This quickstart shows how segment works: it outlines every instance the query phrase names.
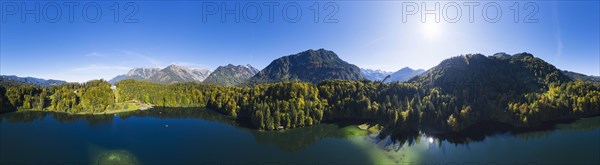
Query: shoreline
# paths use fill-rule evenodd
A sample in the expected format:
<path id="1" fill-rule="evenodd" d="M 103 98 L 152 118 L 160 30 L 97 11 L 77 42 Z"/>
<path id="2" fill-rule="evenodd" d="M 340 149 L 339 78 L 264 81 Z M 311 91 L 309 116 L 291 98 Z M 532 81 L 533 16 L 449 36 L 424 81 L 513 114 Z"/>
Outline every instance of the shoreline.
<path id="1" fill-rule="evenodd" d="M 125 106 L 131 108 L 111 109 L 105 110 L 102 112 L 76 112 L 78 113 L 71 112 L 67 112 L 55 110 L 49 110 L 29 109 L 23 109 L 14 111 L 12 112 L 27 111 L 50 112 L 64 113 L 68 114 L 79 115 L 102 115 L 115 114 L 124 112 L 141 111 L 150 109 L 154 108 L 154 105 L 150 104 L 143 104 L 128 102 L 124 102 L 126 103 L 115 103 L 117 104 L 121 104 Z"/>
<path id="2" fill-rule="evenodd" d="M 14 111 L 13 112 L 8 112 L 11 113 L 17 112 L 15 113 L 22 112 L 30 111 L 39 112 L 52 112 L 69 114 L 74 115 L 104 115 L 115 114 L 125 112 L 139 111 L 143 111 L 144 110 L 136 109 L 125 109 L 111 110 L 107 110 L 103 112 L 81 112 L 77 113 L 60 111 L 54 110 L 47 110 L 29 109 L 24 109 L 20 110 Z"/>
<path id="3" fill-rule="evenodd" d="M 599 116 L 600 114 L 595 114 L 593 115 L 576 117 L 572 116 L 554 120 L 542 121 L 541 125 L 525 126 L 527 127 L 511 125 L 513 124 L 497 121 L 487 121 L 476 124 L 465 128 L 459 131 L 450 131 L 430 132 L 427 134 L 444 134 L 449 135 L 456 134 L 460 134 L 473 131 L 474 128 L 476 132 L 477 131 L 481 131 L 489 128 L 490 127 L 482 128 L 477 127 L 479 126 L 489 124 L 493 125 L 498 128 L 492 128 L 492 130 L 484 131 L 485 133 L 502 131 L 506 132 L 510 131 L 514 132 L 533 131 L 545 130 L 550 129 L 557 124 L 566 123 L 571 123 L 577 120 Z M 15 113 L 32 111 L 35 112 L 51 112 L 68 114 L 73 115 L 108 115 L 126 112 L 130 112 L 139 111 L 149 110 L 155 108 L 153 105 L 148 105 L 143 107 L 137 107 L 129 109 L 117 109 L 107 110 L 103 112 L 81 112 L 77 113 L 52 110 L 27 109 L 23 109 L 7 113 Z M 357 129 L 371 133 L 379 132 L 386 129 L 383 125 L 367 122 L 360 120 L 363 122 L 357 122 L 353 124 Z M 336 121 L 327 121 L 321 123 L 334 123 L 342 121 L 344 120 L 338 120 Z M 265 131 L 253 128 L 252 129 L 256 130 Z M 292 130 L 290 129 L 282 129 L 285 130 Z M 275 131 L 282 131 L 280 130 L 272 130 Z M 269 130 L 264 132 L 270 132 Z"/>

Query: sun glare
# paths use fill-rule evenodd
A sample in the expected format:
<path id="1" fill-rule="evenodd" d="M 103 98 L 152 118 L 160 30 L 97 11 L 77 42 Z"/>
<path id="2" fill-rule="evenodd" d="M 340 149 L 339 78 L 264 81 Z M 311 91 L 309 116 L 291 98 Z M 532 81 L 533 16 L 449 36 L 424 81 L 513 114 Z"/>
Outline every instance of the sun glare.
<path id="1" fill-rule="evenodd" d="M 426 38 L 431 39 L 435 39 L 439 37 L 441 35 L 442 25 L 441 23 L 438 23 L 434 21 L 428 21 L 424 23 L 420 23 L 421 28 L 420 26 L 421 31 Z"/>

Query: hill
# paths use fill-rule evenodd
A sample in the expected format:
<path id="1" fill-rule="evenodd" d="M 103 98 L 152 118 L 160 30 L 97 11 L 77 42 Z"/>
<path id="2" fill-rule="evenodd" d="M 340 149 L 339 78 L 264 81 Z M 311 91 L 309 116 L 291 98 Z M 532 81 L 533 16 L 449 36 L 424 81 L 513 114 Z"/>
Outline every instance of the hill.
<path id="1" fill-rule="evenodd" d="M 15 83 L 23 83 L 40 87 L 46 87 L 62 85 L 67 83 L 66 81 L 49 79 L 48 80 L 39 78 L 29 77 L 19 77 L 12 75 L 0 75 L 0 81 L 10 82 Z"/>
<path id="2" fill-rule="evenodd" d="M 360 72 L 360 68 L 341 59 L 332 51 L 323 49 L 315 50 L 311 49 L 300 53 L 282 57 L 273 61 L 264 69 L 250 79 L 250 83 L 254 84 L 287 81 L 302 81 L 315 83 L 324 80 L 331 79 L 354 80 L 358 80 L 363 78 Z"/>
<path id="3" fill-rule="evenodd" d="M 421 84 L 427 88 L 439 89 L 442 94 L 446 94 L 453 97 L 456 103 L 456 109 L 463 109 L 468 106 L 471 116 L 459 127 L 464 127 L 479 121 L 499 121 L 507 123 L 514 123 L 512 116 L 520 116 L 521 112 L 507 113 L 515 109 L 509 105 L 516 103 L 525 104 L 532 103 L 524 100 L 531 100 L 544 93 L 557 84 L 565 84 L 573 80 L 564 74 L 554 66 L 528 53 L 521 53 L 513 55 L 509 55 L 502 53 L 498 53 L 492 56 L 486 56 L 479 54 L 472 54 L 453 57 L 445 60 L 425 73 L 410 80 L 409 82 Z"/>
<path id="4" fill-rule="evenodd" d="M 480 92 L 492 91 L 497 92 L 512 92 L 519 93 L 539 91 L 552 82 L 565 81 L 572 80 L 554 66 L 528 53 L 523 53 L 512 55 L 501 54 L 499 53 L 492 56 L 486 56 L 479 54 L 471 54 L 454 57 L 445 60 L 422 75 L 411 79 L 410 82 L 418 82 L 431 87 L 439 87 L 448 92 L 454 93 L 463 92 L 460 90 L 476 90 Z"/>
<path id="5" fill-rule="evenodd" d="M 563 70 L 562 73 L 570 78 L 574 80 L 578 80 L 594 82 L 600 82 L 600 77 L 584 75 L 584 74 L 574 72 Z"/>

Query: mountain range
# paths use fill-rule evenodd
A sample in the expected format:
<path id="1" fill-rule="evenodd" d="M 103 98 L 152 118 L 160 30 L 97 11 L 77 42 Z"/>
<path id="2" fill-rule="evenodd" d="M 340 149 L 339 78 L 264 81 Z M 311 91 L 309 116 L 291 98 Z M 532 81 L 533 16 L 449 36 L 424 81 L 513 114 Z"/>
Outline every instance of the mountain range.
<path id="1" fill-rule="evenodd" d="M 211 72 L 210 70 L 206 69 L 191 69 L 184 66 L 173 65 L 169 65 L 169 66 L 159 71 L 148 79 L 148 81 L 168 84 L 178 82 L 189 82 L 196 81 L 200 82 L 207 78 Z"/>
<path id="2" fill-rule="evenodd" d="M 361 73 L 364 78 L 373 81 L 380 81 L 384 80 L 386 76 L 391 76 L 384 82 L 403 82 L 407 81 L 412 78 L 425 72 L 425 70 L 421 69 L 419 69 L 415 70 L 408 67 L 405 67 L 395 72 L 384 71 L 380 70 L 364 69 L 361 68 Z"/>
<path id="3" fill-rule="evenodd" d="M 309 50 L 279 58 L 260 71 L 250 66 L 234 65 L 221 66 L 209 75 L 209 70 L 193 69 L 172 65 L 163 69 L 139 69 L 130 71 L 126 76 L 164 83 L 205 80 L 203 76 L 208 75 L 205 83 L 229 85 L 242 85 L 288 81 L 304 81 L 255 85 L 251 87 L 225 87 L 188 83 L 173 86 L 134 81 L 119 82 L 118 101 L 142 101 L 155 105 L 182 107 L 194 106 L 212 109 L 237 119 L 247 118 L 258 129 L 275 130 L 284 123 L 289 123 L 283 129 L 307 126 L 324 121 L 342 119 L 375 120 L 396 132 L 425 130 L 440 133 L 450 131 L 462 131 L 474 125 L 485 122 L 498 122 L 520 127 L 537 126 L 547 121 L 577 118 L 598 115 L 600 106 L 600 86 L 594 77 L 558 69 L 551 64 L 526 52 L 512 55 L 500 53 L 489 56 L 481 54 L 470 54 L 457 56 L 446 59 L 427 71 L 405 68 L 398 70 L 397 79 L 407 79 L 412 74 L 416 75 L 405 83 L 381 84 L 392 76 L 386 76 L 379 82 L 364 80 L 360 68 L 344 61 L 330 50 Z M 70 84 L 47 90 L 13 83 L 9 81 L 0 81 L 0 103 L 3 112 L 15 110 L 36 108 L 77 112 L 82 108 L 95 113 L 106 110 L 109 105 L 115 105 L 115 94 L 108 83 L 101 80 L 90 81 L 82 85 Z M 45 100 L 53 100 L 49 105 Z"/>
<path id="4" fill-rule="evenodd" d="M 160 68 L 133 68 L 135 69 L 131 69 L 128 73 L 123 75 L 119 75 L 108 81 L 112 84 L 116 83 L 120 81 L 128 79 L 143 80 L 147 80 L 154 75 L 160 71 Z"/>
<path id="5" fill-rule="evenodd" d="M 281 57 L 273 61 L 264 69 L 260 71 L 249 65 L 244 66 L 240 65 L 235 66 L 231 64 L 219 67 L 213 72 L 206 69 L 191 69 L 181 66 L 171 65 L 163 69 L 155 68 L 136 68 L 131 70 L 126 74 L 117 76 L 109 81 L 113 84 L 126 79 L 133 79 L 167 84 L 179 82 L 185 82 L 192 81 L 231 86 L 245 83 L 254 84 L 284 81 L 295 81 L 318 82 L 328 79 L 358 80 L 363 79 L 360 68 L 341 59 L 332 51 L 323 49 L 315 50 L 310 49 L 299 53 Z"/>
<path id="6" fill-rule="evenodd" d="M 466 84 L 484 86 L 484 84 L 508 84 L 513 86 L 509 89 L 516 89 L 516 93 L 531 92 L 542 87 L 551 81 L 563 81 L 579 79 L 586 81 L 600 82 L 600 78 L 573 72 L 556 69 L 554 66 L 528 53 L 522 53 L 511 55 L 504 53 L 499 53 L 489 56 L 478 54 L 473 54 L 454 57 L 444 60 L 438 65 L 427 71 L 420 69 L 403 68 L 395 72 L 367 69 L 362 69 L 339 58 L 337 54 L 332 51 L 323 49 L 315 50 L 309 50 L 275 59 L 263 70 L 259 70 L 249 65 L 232 65 L 220 66 L 213 72 L 207 69 L 192 69 L 184 66 L 170 65 L 165 68 L 132 68 L 128 73 L 114 77 L 109 82 L 113 84 L 126 79 L 133 79 L 167 84 L 179 82 L 202 82 L 230 86 L 247 83 L 254 84 L 287 81 L 302 81 L 314 83 L 329 79 L 355 80 L 366 79 L 373 81 L 380 81 L 390 76 L 385 82 L 405 81 L 418 82 L 430 86 L 436 86 L 450 91 L 465 90 L 456 88 Z M 46 87 L 68 83 L 60 80 L 47 80 L 30 77 L 7 76 L 1 75 L 2 80 L 19 83 L 25 83 L 42 87 Z M 502 91 L 503 89 L 491 91 Z"/>
<path id="7" fill-rule="evenodd" d="M 126 79 L 131 79 L 147 81 L 159 83 L 168 84 L 178 82 L 188 82 L 195 81 L 200 82 L 207 78 L 211 72 L 210 70 L 206 69 L 193 69 L 183 66 L 174 65 L 170 65 L 163 69 L 155 68 L 136 68 L 132 69 L 126 74 L 117 76 L 108 81 L 113 84 Z"/>
<path id="8" fill-rule="evenodd" d="M 254 84 L 267 83 L 285 81 L 301 81 L 317 83 L 323 80 L 330 79 L 355 80 L 359 80 L 363 78 L 360 72 L 360 68 L 341 59 L 332 51 L 323 49 L 315 50 L 311 50 L 313 49 L 282 57 L 274 60 L 264 69 L 249 80 L 249 83 Z"/>
<path id="9" fill-rule="evenodd" d="M 362 77 L 364 78 L 373 81 L 382 81 L 386 76 L 390 75 L 395 72 L 393 72 L 380 70 L 379 69 L 375 70 L 371 69 L 366 69 L 362 68 L 360 69 Z"/>
<path id="10" fill-rule="evenodd" d="M 12 75 L 0 75 L 0 81 L 9 81 L 13 83 L 24 83 L 41 87 L 47 87 L 60 85 L 68 83 L 66 81 L 49 79 L 48 80 L 44 79 L 37 78 L 31 77 L 19 77 Z"/>
<path id="11" fill-rule="evenodd" d="M 220 66 L 207 77 L 204 81 L 206 83 L 224 85 L 228 86 L 232 86 L 244 83 L 255 75 L 260 71 L 249 64 L 245 66 L 241 65 L 234 65 L 230 64 L 225 66 Z"/>
<path id="12" fill-rule="evenodd" d="M 407 81 L 412 78 L 421 74 L 425 72 L 425 70 L 421 69 L 419 69 L 415 70 L 408 67 L 405 67 L 391 74 L 389 79 L 385 82 L 397 82 L 395 81 L 403 82 Z"/>

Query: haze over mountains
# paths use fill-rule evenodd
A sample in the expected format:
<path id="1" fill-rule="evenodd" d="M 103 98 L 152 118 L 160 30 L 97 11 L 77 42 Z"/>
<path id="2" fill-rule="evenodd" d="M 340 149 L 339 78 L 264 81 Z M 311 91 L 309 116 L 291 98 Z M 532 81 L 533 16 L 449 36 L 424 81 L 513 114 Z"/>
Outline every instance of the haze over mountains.
<path id="1" fill-rule="evenodd" d="M 406 67 L 405 67 L 392 74 L 391 74 L 390 78 L 385 82 L 394 82 L 398 81 L 402 82 L 407 81 L 412 78 L 421 74 L 425 72 L 425 70 L 421 69 L 414 70 L 410 68 Z"/>
<path id="2" fill-rule="evenodd" d="M 373 81 L 380 81 L 384 80 L 387 75 L 391 76 L 384 82 L 403 82 L 407 81 L 412 78 L 425 72 L 425 70 L 421 69 L 414 70 L 414 69 L 407 67 L 405 67 L 395 72 L 391 72 L 379 70 L 365 69 L 361 69 L 361 73 L 365 79 L 367 79 Z"/>
<path id="3" fill-rule="evenodd" d="M 383 80 L 386 76 L 390 75 L 395 72 L 393 72 L 380 70 L 379 69 L 375 70 L 371 69 L 367 69 L 361 68 L 361 73 L 363 77 L 364 78 L 373 81 L 379 81 Z"/>

